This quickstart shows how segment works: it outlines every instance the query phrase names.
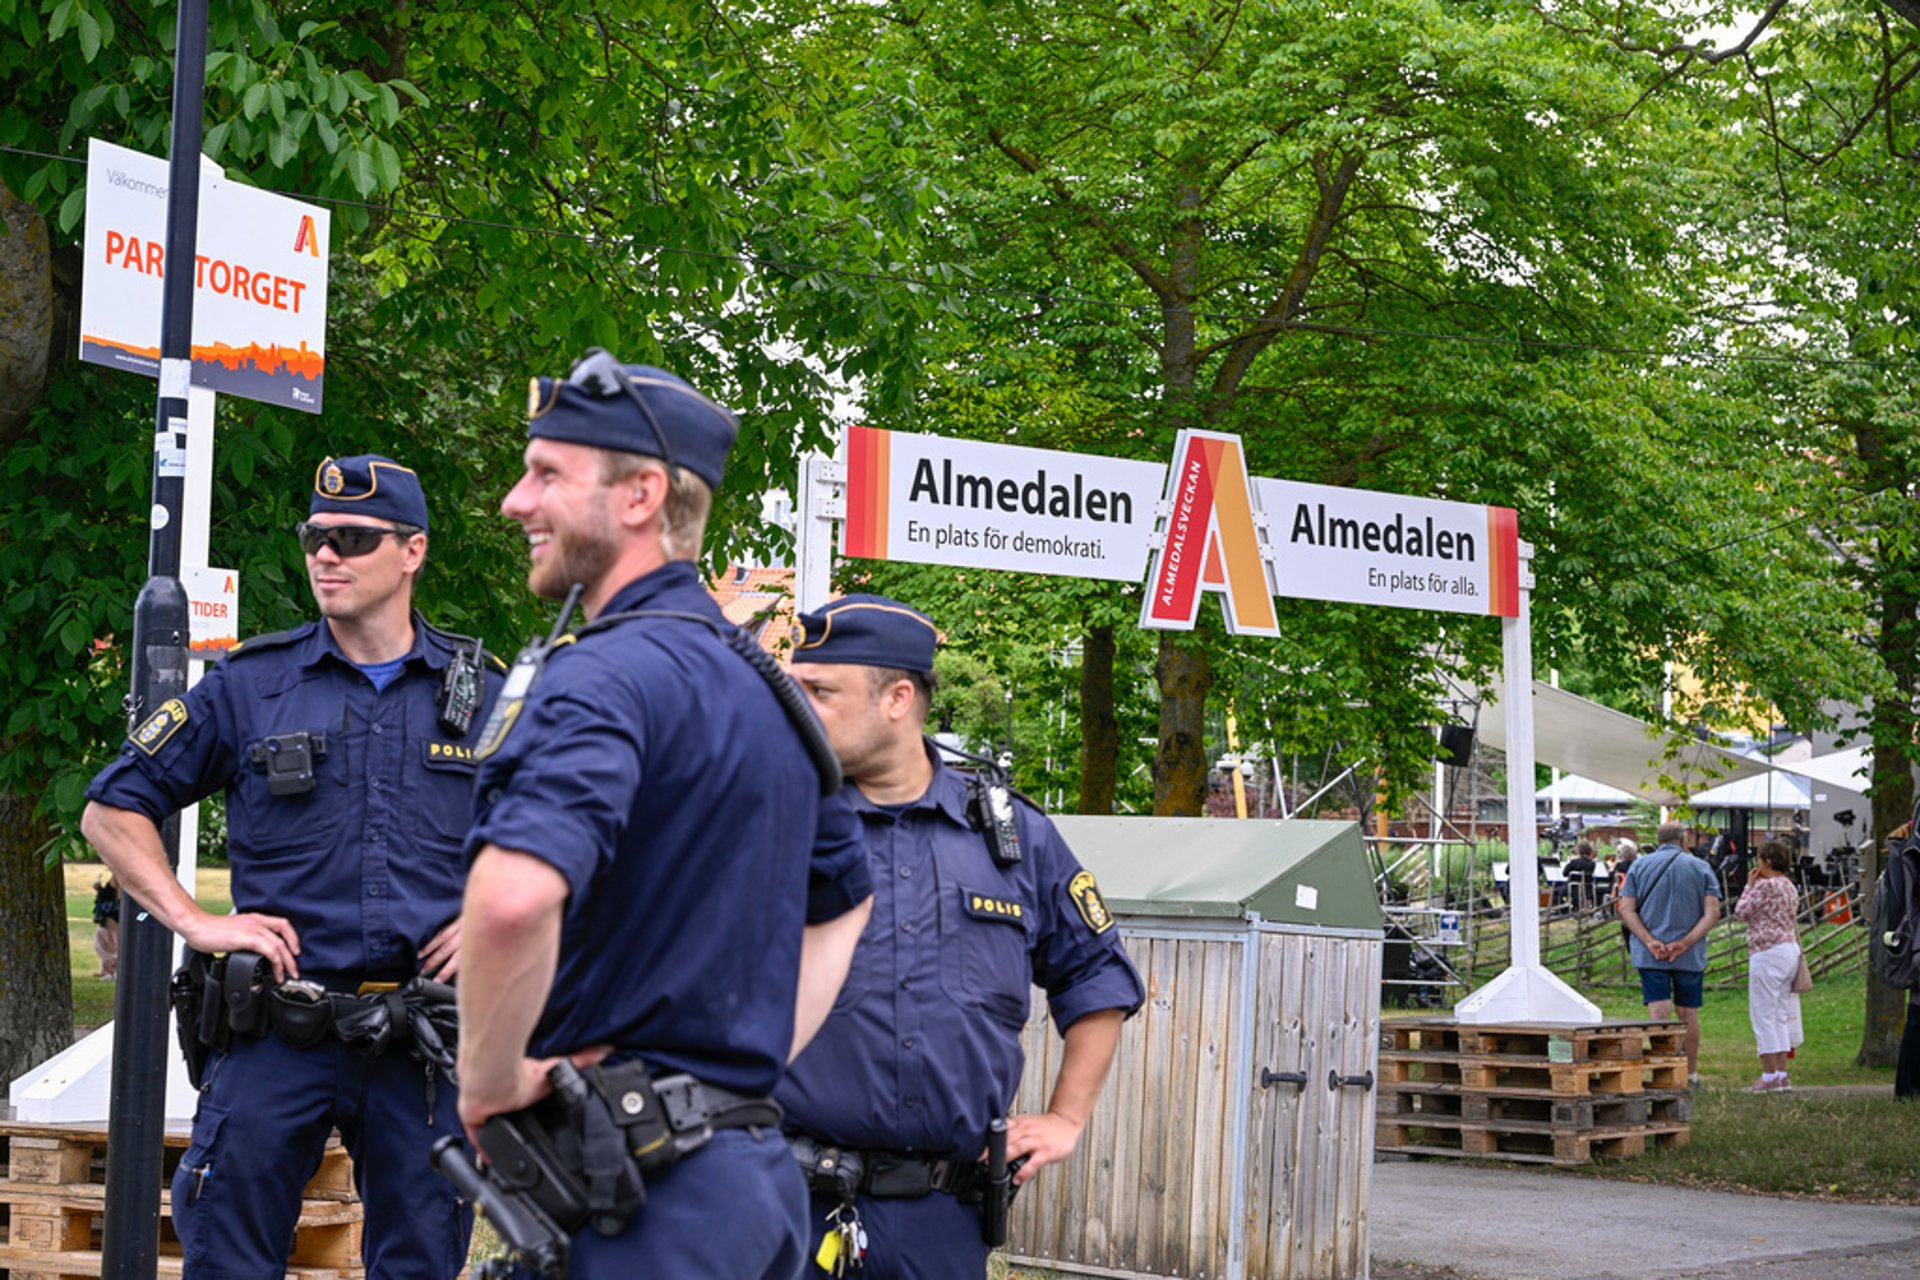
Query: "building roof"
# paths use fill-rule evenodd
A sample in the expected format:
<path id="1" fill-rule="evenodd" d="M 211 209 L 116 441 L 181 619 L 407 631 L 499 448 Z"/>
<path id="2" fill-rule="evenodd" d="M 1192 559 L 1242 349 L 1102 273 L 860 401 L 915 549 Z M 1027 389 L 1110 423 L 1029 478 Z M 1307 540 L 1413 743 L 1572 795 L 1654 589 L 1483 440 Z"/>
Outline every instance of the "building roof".
<path id="1" fill-rule="evenodd" d="M 1054 823 L 1078 859 L 1094 875 L 1112 910 L 1122 915 L 1246 918 L 1250 913 L 1268 921 L 1338 928 L 1379 929 L 1381 912 L 1364 843 L 1357 824 L 1341 821 L 1054 815 Z"/>
<path id="2" fill-rule="evenodd" d="M 749 630 L 764 650 L 783 659 L 789 652 L 794 621 L 793 572 L 791 568 L 752 568 L 730 566 L 709 583 L 709 589 L 728 620 Z"/>

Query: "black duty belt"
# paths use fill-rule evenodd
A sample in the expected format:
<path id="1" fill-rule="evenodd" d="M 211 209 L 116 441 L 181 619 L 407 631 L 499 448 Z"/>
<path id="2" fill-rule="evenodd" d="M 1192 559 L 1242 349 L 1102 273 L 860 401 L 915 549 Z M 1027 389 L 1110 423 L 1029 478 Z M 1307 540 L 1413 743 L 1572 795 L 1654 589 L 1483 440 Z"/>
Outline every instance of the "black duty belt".
<path id="1" fill-rule="evenodd" d="M 956 1159 L 933 1159 L 883 1150 L 861 1150 L 828 1145 L 802 1134 L 789 1134 L 789 1140 L 811 1193 L 845 1202 L 857 1194 L 886 1199 L 922 1198 L 935 1192 L 953 1195 L 963 1203 L 973 1204 L 981 1201 L 986 1172 L 981 1162 Z"/>
<path id="2" fill-rule="evenodd" d="M 696 1131 L 703 1126 L 716 1130 L 734 1128 L 779 1128 L 783 1118 L 782 1107 L 770 1097 L 743 1095 L 684 1074 L 655 1077 L 637 1060 L 587 1072 L 588 1079 L 600 1089 L 619 1120 L 622 1114 L 635 1114 L 634 1101 L 643 1096 L 637 1090 L 649 1086 L 666 1113 L 669 1126 L 676 1133 Z"/>
<path id="3" fill-rule="evenodd" d="M 531 1204 L 562 1230 L 571 1233 L 590 1223 L 602 1235 L 615 1236 L 645 1203 L 645 1180 L 705 1146 L 719 1129 L 778 1129 L 783 1111 L 771 1098 L 744 1096 L 684 1074 L 655 1077 L 640 1060 L 578 1070 L 563 1058 L 548 1071 L 553 1092 L 524 1110 L 492 1116 L 480 1129 L 477 1143 L 489 1162 L 486 1178 L 502 1192 Z"/>

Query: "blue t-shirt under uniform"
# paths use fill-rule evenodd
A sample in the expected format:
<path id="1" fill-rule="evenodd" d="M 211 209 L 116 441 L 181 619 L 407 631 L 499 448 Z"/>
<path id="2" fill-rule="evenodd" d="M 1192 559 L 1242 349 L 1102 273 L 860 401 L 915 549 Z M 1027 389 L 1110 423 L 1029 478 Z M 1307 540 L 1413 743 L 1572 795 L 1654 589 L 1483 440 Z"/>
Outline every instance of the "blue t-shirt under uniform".
<path id="1" fill-rule="evenodd" d="M 1633 898 L 1640 918 L 1656 939 L 1671 940 L 1681 937 L 1698 922 L 1704 911 L 1705 896 L 1720 897 L 1721 889 L 1715 872 L 1702 860 L 1673 845 L 1662 845 L 1651 854 L 1638 858 L 1630 865 L 1620 896 Z M 1639 968 L 1703 973 L 1707 966 L 1708 948 L 1704 937 L 1681 956 L 1669 961 L 1656 960 L 1637 935 L 1630 939 L 1631 960 Z"/>

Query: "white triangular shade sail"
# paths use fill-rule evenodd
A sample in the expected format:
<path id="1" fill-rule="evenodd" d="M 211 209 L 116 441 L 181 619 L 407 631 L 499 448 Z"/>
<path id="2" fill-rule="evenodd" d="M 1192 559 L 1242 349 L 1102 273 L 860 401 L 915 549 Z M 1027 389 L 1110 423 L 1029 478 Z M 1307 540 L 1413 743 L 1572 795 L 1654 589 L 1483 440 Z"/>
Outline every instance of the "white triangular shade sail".
<path id="1" fill-rule="evenodd" d="M 1692 740 L 1683 741 L 1669 759 L 1667 738 L 1639 719 L 1538 681 L 1533 683 L 1535 754 L 1537 762 L 1613 786 L 1657 804 L 1682 805 L 1694 793 L 1719 783 L 1762 774 L 1771 766 L 1726 749 Z M 1478 732 L 1488 745 L 1506 750 L 1505 724 L 1496 689 L 1487 692 L 1478 717 Z M 1673 780 L 1673 786 L 1662 785 L 1662 775 Z"/>
<path id="2" fill-rule="evenodd" d="M 1859 747 L 1792 763 L 1792 771 L 1823 785 L 1855 793 L 1864 793 L 1869 784 L 1873 763 L 1871 748 Z"/>

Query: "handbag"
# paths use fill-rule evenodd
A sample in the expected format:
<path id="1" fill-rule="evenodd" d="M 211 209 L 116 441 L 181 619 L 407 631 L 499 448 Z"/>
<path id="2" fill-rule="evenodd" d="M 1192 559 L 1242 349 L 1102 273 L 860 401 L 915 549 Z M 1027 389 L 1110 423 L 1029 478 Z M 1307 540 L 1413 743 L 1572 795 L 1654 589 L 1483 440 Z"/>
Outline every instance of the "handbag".
<path id="1" fill-rule="evenodd" d="M 1813 986 L 1812 976 L 1803 950 L 1799 957 L 1797 970 L 1790 984 L 1790 992 L 1797 994 L 1803 994 L 1811 991 Z"/>

